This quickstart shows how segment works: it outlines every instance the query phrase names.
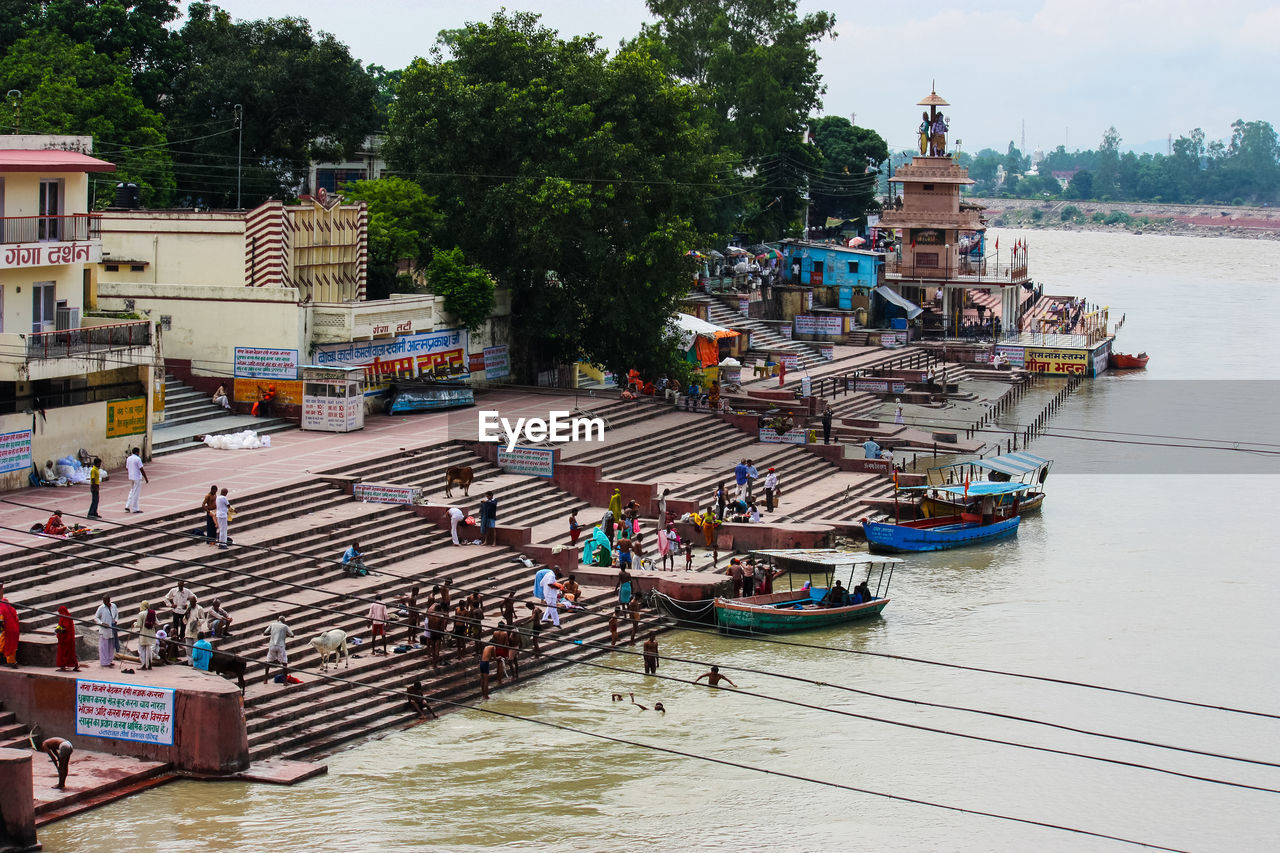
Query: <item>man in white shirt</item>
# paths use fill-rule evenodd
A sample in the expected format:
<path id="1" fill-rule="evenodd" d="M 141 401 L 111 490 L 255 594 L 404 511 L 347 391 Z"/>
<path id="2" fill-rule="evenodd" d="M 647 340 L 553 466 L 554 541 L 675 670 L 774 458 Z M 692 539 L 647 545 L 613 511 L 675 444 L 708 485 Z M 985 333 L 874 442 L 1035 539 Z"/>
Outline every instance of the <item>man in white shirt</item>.
<path id="1" fill-rule="evenodd" d="M 112 667 L 115 654 L 113 635 L 117 614 L 117 608 L 111 602 L 109 594 L 103 594 L 102 602 L 95 614 L 94 620 L 99 629 L 99 653 L 100 665 L 104 667 Z"/>
<path id="2" fill-rule="evenodd" d="M 140 513 L 139 499 L 143 481 L 150 482 L 145 471 L 138 447 L 134 447 L 126 460 L 126 467 L 130 486 L 130 490 L 126 505 L 126 512 L 135 513 Z"/>
<path id="3" fill-rule="evenodd" d="M 770 467 L 768 470 L 764 483 L 764 487 L 766 507 L 766 512 L 772 512 L 774 509 L 776 493 L 778 488 L 778 477 L 774 468 Z"/>
<path id="4" fill-rule="evenodd" d="M 456 546 L 461 544 L 458 534 L 458 527 L 464 517 L 463 511 L 456 507 L 451 507 L 448 511 L 450 522 L 452 544 Z"/>
<path id="5" fill-rule="evenodd" d="M 268 625 L 263 633 L 269 635 L 269 642 L 266 661 L 266 676 L 264 680 L 264 684 L 270 680 L 270 670 L 272 664 L 279 664 L 287 682 L 288 673 L 287 662 L 286 640 L 293 637 L 294 633 L 286 623 L 283 614 L 277 616 L 277 620 Z"/>
<path id="6" fill-rule="evenodd" d="M 216 499 L 215 517 L 217 526 L 217 539 L 219 548 L 224 549 L 228 548 L 228 526 L 230 507 L 228 496 L 228 489 L 223 487 Z"/>
<path id="7" fill-rule="evenodd" d="M 186 614 L 191 603 L 195 596 L 191 591 L 185 588 L 185 581 L 180 579 L 175 587 L 168 592 L 164 600 L 171 609 L 171 627 L 169 634 L 176 641 L 180 641 L 184 634 L 184 626 Z"/>

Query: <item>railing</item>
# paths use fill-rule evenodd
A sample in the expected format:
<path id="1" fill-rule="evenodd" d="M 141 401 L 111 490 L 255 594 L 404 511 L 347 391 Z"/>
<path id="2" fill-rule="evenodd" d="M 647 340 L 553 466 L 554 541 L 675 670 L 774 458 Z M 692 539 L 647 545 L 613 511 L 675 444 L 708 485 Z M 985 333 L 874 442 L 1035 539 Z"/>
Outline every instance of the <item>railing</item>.
<path id="1" fill-rule="evenodd" d="M 118 324 L 27 334 L 27 360 L 63 358 L 114 349 L 148 346 L 152 343 L 151 321 L 137 321 Z"/>
<path id="2" fill-rule="evenodd" d="M 144 384 L 136 381 L 99 386 L 51 391 L 38 395 L 27 395 L 0 401 L 0 414 L 10 414 L 27 411 L 60 408 L 118 399 L 145 396 L 147 392 Z"/>
<path id="3" fill-rule="evenodd" d="M 966 257 L 958 257 L 954 254 L 944 254 L 939 264 L 927 266 L 915 262 L 914 255 L 911 263 L 903 263 L 902 258 L 894 253 L 885 257 L 885 273 L 909 279 L 929 279 L 970 280 L 976 282 L 1021 283 L 1028 279 L 1028 267 L 1026 255 L 1023 251 L 1011 263 L 988 259 L 972 260 Z"/>
<path id="4" fill-rule="evenodd" d="M 100 238 L 101 214 L 85 214 L 56 216 L 0 217 L 0 243 L 4 244 L 55 241 L 81 241 Z"/>
<path id="5" fill-rule="evenodd" d="M 813 393 L 820 397 L 834 397 L 846 395 L 854 391 L 857 380 L 861 378 L 880 378 L 886 371 L 903 370 L 919 370 L 933 372 L 946 365 L 943 358 L 931 349 L 911 348 L 907 352 L 869 367 L 836 376 L 832 375 L 819 378 L 813 384 Z"/>

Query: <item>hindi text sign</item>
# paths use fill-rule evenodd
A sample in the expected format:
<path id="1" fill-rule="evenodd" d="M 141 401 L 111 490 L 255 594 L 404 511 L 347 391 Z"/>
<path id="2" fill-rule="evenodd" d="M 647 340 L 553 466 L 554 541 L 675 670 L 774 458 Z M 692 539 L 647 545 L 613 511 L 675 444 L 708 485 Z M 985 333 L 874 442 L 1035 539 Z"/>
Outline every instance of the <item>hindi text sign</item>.
<path id="1" fill-rule="evenodd" d="M 79 735 L 173 746 L 174 727 L 175 689 L 141 685 L 76 679 L 76 734 Z"/>

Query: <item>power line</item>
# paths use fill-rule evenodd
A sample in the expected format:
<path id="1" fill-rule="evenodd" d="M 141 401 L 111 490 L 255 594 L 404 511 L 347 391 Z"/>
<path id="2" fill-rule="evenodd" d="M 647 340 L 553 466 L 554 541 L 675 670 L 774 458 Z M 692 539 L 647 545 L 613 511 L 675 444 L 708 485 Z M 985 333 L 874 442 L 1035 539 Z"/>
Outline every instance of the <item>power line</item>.
<path id="1" fill-rule="evenodd" d="M 1177 853 L 1188 853 L 1180 849 L 1059 824 L 952 805 L 924 799 L 893 794 L 745 763 L 605 734 L 563 724 L 496 710 L 473 704 L 460 702 L 424 692 L 424 697 L 441 704 L 550 728 L 623 745 L 774 776 L 891 800 L 1076 834 Z M 291 667 L 291 671 L 305 673 L 317 679 L 344 684 L 408 699 L 408 692 L 322 671 Z M 90 620 L 72 617 L 73 621 L 86 623 Z M 187 643 L 176 643 L 185 648 L 192 648 Z M 228 655 L 247 662 L 242 656 Z"/>

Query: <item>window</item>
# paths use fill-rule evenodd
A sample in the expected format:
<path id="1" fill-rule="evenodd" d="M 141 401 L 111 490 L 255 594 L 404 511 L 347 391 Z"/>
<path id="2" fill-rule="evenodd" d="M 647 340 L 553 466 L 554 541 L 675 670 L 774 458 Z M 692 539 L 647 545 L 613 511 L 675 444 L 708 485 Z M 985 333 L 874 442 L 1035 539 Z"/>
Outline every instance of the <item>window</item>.
<path id="1" fill-rule="evenodd" d="M 130 266 L 131 272 L 141 272 L 145 270 L 145 266 L 140 264 L 135 264 Z"/>
<path id="2" fill-rule="evenodd" d="M 104 266 L 106 271 L 115 272 L 119 270 L 119 264 L 108 264 Z"/>
<path id="3" fill-rule="evenodd" d="M 924 184 L 921 189 L 926 192 L 933 192 L 935 189 L 935 185 L 931 184 Z"/>
<path id="4" fill-rule="evenodd" d="M 56 329 L 56 287 L 55 282 L 48 282 L 37 282 L 33 284 L 32 332 L 37 333 Z"/>
<path id="5" fill-rule="evenodd" d="M 859 261 L 848 261 L 848 272 L 852 274 L 858 273 L 859 269 Z"/>
<path id="6" fill-rule="evenodd" d="M 915 265 L 920 267 L 935 268 L 939 268 L 939 255 L 934 251 L 929 253 L 917 253 L 914 255 L 915 261 Z"/>
<path id="7" fill-rule="evenodd" d="M 38 241 L 56 241 L 62 239 L 62 221 L 61 217 L 63 189 L 64 183 L 62 179 L 42 179 L 39 186 L 38 213 L 41 218 L 38 223 Z"/>

